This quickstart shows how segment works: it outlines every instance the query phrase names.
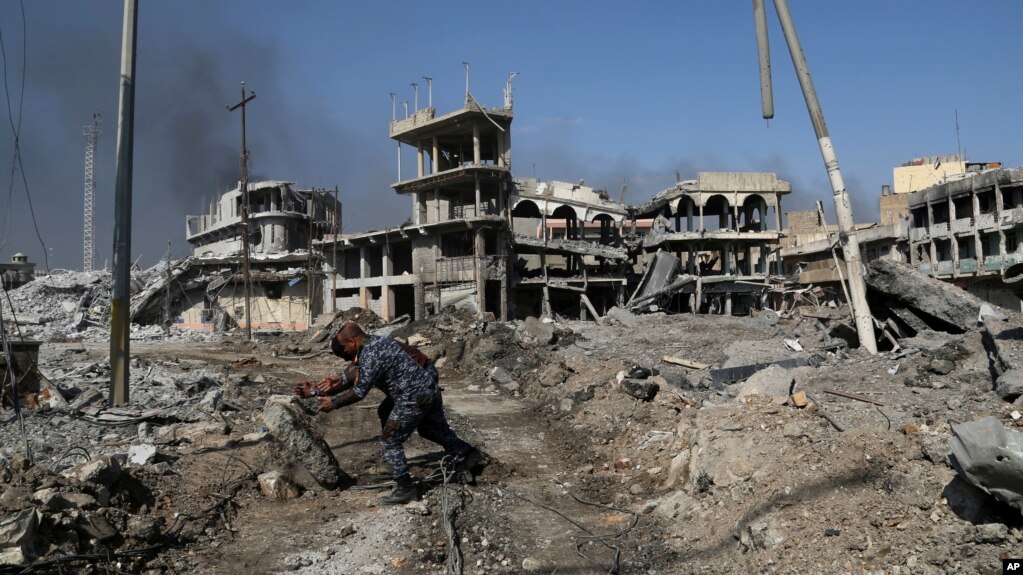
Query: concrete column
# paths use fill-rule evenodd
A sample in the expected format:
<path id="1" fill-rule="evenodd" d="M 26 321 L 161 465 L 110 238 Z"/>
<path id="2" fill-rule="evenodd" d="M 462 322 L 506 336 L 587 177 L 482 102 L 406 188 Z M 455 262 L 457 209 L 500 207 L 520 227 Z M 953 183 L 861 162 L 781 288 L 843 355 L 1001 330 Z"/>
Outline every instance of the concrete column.
<path id="1" fill-rule="evenodd" d="M 510 158 L 511 150 L 511 136 L 510 132 L 506 127 L 506 131 L 502 133 L 504 141 L 504 166 L 510 169 L 511 167 L 511 162 Z"/>
<path id="2" fill-rule="evenodd" d="M 480 182 L 478 173 L 475 176 L 475 202 L 474 217 L 479 217 L 482 215 L 481 192 Z"/>
<path id="3" fill-rule="evenodd" d="M 733 292 L 727 292 L 724 297 L 724 315 L 729 316 L 732 314 L 733 300 Z"/>
<path id="4" fill-rule="evenodd" d="M 720 250 L 721 255 L 722 271 L 723 275 L 731 275 L 731 271 L 732 267 L 731 262 L 731 250 L 730 245 L 726 243 Z"/>
<path id="5" fill-rule="evenodd" d="M 368 248 L 364 246 L 359 248 L 360 265 L 359 266 L 360 273 L 359 277 L 362 279 L 368 278 L 370 272 L 369 268 L 368 253 Z M 370 294 L 368 287 L 359 287 L 359 296 L 360 308 L 369 309 Z"/>
<path id="6" fill-rule="evenodd" d="M 478 312 L 481 314 L 486 310 L 485 277 L 483 269 L 483 257 L 485 253 L 485 247 L 484 230 L 480 228 L 475 231 L 474 246 L 474 252 L 476 256 L 476 289 L 477 295 L 476 299 Z"/>
<path id="7" fill-rule="evenodd" d="M 542 288 L 542 299 L 541 314 L 549 318 L 553 318 L 550 302 L 549 289 L 548 285 L 546 253 L 543 251 L 540 252 L 540 260 L 545 282 Z"/>
<path id="8" fill-rule="evenodd" d="M 498 254 L 503 268 L 500 279 L 500 321 L 508 321 L 508 260 L 506 248 L 506 240 L 503 229 L 497 229 L 497 244 Z"/>
<path id="9" fill-rule="evenodd" d="M 701 204 L 699 207 L 700 231 L 705 231 L 704 218 L 704 206 Z"/>
<path id="10" fill-rule="evenodd" d="M 474 123 L 473 126 L 473 162 L 476 166 L 482 163 L 481 157 L 481 153 L 480 132 L 479 125 Z"/>
<path id="11" fill-rule="evenodd" d="M 497 166 L 502 167 L 505 165 L 504 158 L 504 140 L 503 133 L 498 133 L 496 139 L 496 155 L 497 153 L 496 162 Z"/>
<path id="12" fill-rule="evenodd" d="M 953 277 L 958 277 L 960 261 L 959 259 L 958 240 L 953 227 L 957 217 L 954 202 L 949 194 L 947 201 L 947 208 L 949 212 L 949 227 L 950 245 L 952 260 L 952 271 Z"/>
<path id="13" fill-rule="evenodd" d="M 497 206 L 499 215 L 507 219 L 507 215 L 505 211 L 506 203 L 506 185 L 511 182 L 508 180 L 503 180 L 498 183 L 497 194 Z"/>
<path id="14" fill-rule="evenodd" d="M 389 244 L 385 243 L 382 247 L 382 275 L 381 302 L 381 317 L 386 321 L 392 320 L 394 315 L 394 293 L 389 284 L 389 276 L 393 275 L 393 262 L 390 251 Z"/>
<path id="15" fill-rule="evenodd" d="M 760 225 L 759 227 L 761 232 L 764 232 L 768 230 L 767 219 L 767 211 L 768 207 L 767 203 L 765 199 L 761 199 L 760 208 Z"/>
<path id="16" fill-rule="evenodd" d="M 424 153 L 423 146 L 420 141 L 417 146 L 417 177 L 421 178 L 424 176 L 425 166 Z"/>
<path id="17" fill-rule="evenodd" d="M 417 320 L 421 320 L 426 318 L 425 309 L 425 286 L 421 280 L 417 280 L 414 284 L 414 318 Z"/>
<path id="18" fill-rule="evenodd" d="M 979 199 L 974 188 L 971 192 L 971 200 L 973 209 L 972 232 L 973 230 L 975 252 L 976 270 L 975 275 L 979 275 L 984 269 L 984 260 L 981 239 L 977 224 L 977 220 L 980 214 L 980 210 Z"/>
<path id="19" fill-rule="evenodd" d="M 777 195 L 776 198 L 775 217 L 776 225 L 776 231 L 783 231 L 781 213 L 782 215 L 782 199 L 780 195 Z"/>
<path id="20" fill-rule="evenodd" d="M 999 248 L 998 252 L 999 260 L 999 269 L 1003 271 L 1005 267 L 1006 245 L 1006 240 L 1004 232 L 1001 227 L 1001 217 L 1004 207 L 1004 203 L 999 183 L 996 181 L 994 186 L 995 204 L 996 208 L 995 221 L 995 228 L 998 234 L 999 242 Z"/>
<path id="21" fill-rule="evenodd" d="M 439 222 L 442 221 L 441 214 L 440 199 L 440 195 L 439 188 L 435 188 L 434 191 L 435 222 Z"/>
<path id="22" fill-rule="evenodd" d="M 739 211 L 740 207 L 737 203 L 736 205 L 732 206 L 732 223 L 729 229 L 737 231 L 739 227 Z"/>
<path id="23" fill-rule="evenodd" d="M 439 155 L 438 142 L 437 137 L 433 137 L 432 142 L 432 150 L 431 159 L 432 167 L 431 173 L 436 174 L 439 170 Z"/>

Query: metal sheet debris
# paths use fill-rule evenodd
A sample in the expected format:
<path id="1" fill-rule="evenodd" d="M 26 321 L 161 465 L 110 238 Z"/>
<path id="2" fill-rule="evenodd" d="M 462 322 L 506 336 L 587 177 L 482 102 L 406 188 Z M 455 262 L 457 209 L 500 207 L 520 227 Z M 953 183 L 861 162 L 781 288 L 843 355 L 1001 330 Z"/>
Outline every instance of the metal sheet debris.
<path id="1" fill-rule="evenodd" d="M 1011 506 L 1023 511 L 1023 433 L 1007 429 L 993 415 L 970 422 L 952 425 L 953 438 L 951 442 L 952 462 L 957 472 L 963 479 Z"/>

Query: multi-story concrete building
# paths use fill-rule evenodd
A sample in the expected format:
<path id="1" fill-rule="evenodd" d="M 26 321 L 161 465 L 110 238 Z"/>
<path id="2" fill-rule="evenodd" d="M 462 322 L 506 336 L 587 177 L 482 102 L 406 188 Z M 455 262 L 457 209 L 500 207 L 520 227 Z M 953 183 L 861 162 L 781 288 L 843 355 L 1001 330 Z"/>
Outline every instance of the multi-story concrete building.
<path id="1" fill-rule="evenodd" d="M 980 172 L 970 172 L 963 178 L 938 184 L 909 195 L 910 224 L 909 233 L 911 263 L 923 272 L 938 278 L 949 280 L 990 302 L 1017 309 L 1021 303 L 1002 282 L 1003 271 L 1023 259 L 1023 168 L 1008 169 L 996 168 Z"/>
<path id="2" fill-rule="evenodd" d="M 253 329 L 282 330 L 305 330 L 322 308 L 317 278 L 321 276 L 322 256 L 311 246 L 334 228 L 340 218 L 340 208 L 333 191 L 297 189 L 290 181 L 262 181 L 248 183 L 249 273 L 250 296 L 248 320 Z M 141 323 L 164 323 L 181 329 L 210 330 L 246 326 L 243 244 L 242 192 L 236 188 L 224 193 L 210 204 L 205 214 L 186 216 L 186 238 L 193 248 L 193 255 L 171 266 L 161 279 L 132 298 L 131 319 Z"/>
<path id="3" fill-rule="evenodd" d="M 822 285 L 832 290 L 832 296 L 845 298 L 836 282 L 844 280 L 848 275 L 844 269 L 845 263 L 843 251 L 838 241 L 839 231 L 837 224 L 825 224 L 817 210 L 787 212 L 788 227 L 780 251 L 786 276 L 797 283 L 804 285 Z M 885 218 L 890 222 L 857 224 L 855 230 L 864 264 L 877 259 L 888 259 L 905 263 L 908 257 L 907 238 L 907 221 L 903 218 Z M 881 196 L 882 214 L 887 196 Z"/>
<path id="4" fill-rule="evenodd" d="M 338 253 L 338 263 L 326 288 L 326 309 L 369 308 L 388 319 L 404 314 L 420 318 L 449 305 L 461 305 L 505 319 L 554 314 L 585 316 L 587 310 L 601 314 L 613 306 L 626 304 L 630 283 L 636 284 L 657 251 L 676 253 L 684 269 L 703 279 L 685 288 L 675 307 L 680 310 L 706 310 L 710 299 L 722 300 L 714 309 L 732 311 L 733 295 L 760 295 L 771 263 L 777 260 L 782 195 L 792 192 L 789 184 L 768 173 L 701 173 L 697 180 L 681 182 L 642 206 L 630 207 L 611 198 L 608 192 L 579 184 L 513 178 L 511 170 L 511 125 L 514 113 L 508 97 L 503 108 L 487 108 L 468 94 L 463 108 L 439 117 L 433 108 L 422 109 L 389 125 L 391 138 L 416 151 L 416 177 L 400 180 L 391 187 L 412 200 L 411 218 L 400 227 L 328 238 L 321 246 L 326 254 Z M 755 306 L 757 297 L 742 298 L 737 310 Z M 760 287 L 748 285 L 755 278 Z"/>
<path id="5" fill-rule="evenodd" d="M 684 271 L 701 279 L 682 289 L 683 298 L 679 302 L 680 311 L 705 311 L 712 307 L 725 313 L 742 312 L 757 307 L 765 285 L 765 278 L 773 271 L 778 273 L 780 240 L 784 235 L 781 218 L 783 197 L 792 191 L 790 183 L 779 179 L 774 173 L 700 172 L 696 180 L 682 181 L 656 195 L 651 201 L 631 209 L 633 219 L 654 219 L 653 232 L 642 237 L 640 247 L 644 254 L 664 250 L 677 255 Z"/>
<path id="6" fill-rule="evenodd" d="M 433 107 L 418 110 L 406 119 L 391 121 L 390 138 L 416 150 L 416 176 L 393 183 L 395 192 L 411 197 L 412 217 L 406 225 L 385 230 L 339 236 L 324 243 L 324 251 L 337 251 L 338 263 L 327 299 L 338 309 L 356 306 L 372 309 L 386 319 L 405 314 L 420 318 L 444 306 L 469 299 L 476 310 L 489 311 L 502 318 L 508 318 L 507 233 L 508 199 L 513 189 L 510 169 L 512 108 L 486 108 L 469 95 L 463 108 L 438 118 Z"/>

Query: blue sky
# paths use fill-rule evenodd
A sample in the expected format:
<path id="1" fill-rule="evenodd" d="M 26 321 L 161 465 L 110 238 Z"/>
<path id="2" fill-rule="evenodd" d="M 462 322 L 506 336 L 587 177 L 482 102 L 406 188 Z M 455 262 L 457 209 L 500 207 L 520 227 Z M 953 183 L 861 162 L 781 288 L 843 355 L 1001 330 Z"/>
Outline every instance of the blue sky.
<path id="1" fill-rule="evenodd" d="M 628 201 L 638 202 L 673 183 L 675 170 L 690 179 L 700 170 L 773 171 L 794 184 L 784 209 L 799 209 L 830 196 L 826 175 L 773 7 L 768 7 L 774 74 L 776 118 L 768 124 L 761 118 L 752 12 L 750 1 L 692 2 L 393 2 L 141 1 L 139 23 L 133 254 L 148 265 L 161 257 L 170 239 L 176 256 L 185 254 L 184 217 L 237 178 L 239 119 L 223 108 L 237 99 L 239 80 L 258 94 L 248 113 L 253 173 L 310 186 L 341 187 L 347 232 L 400 224 L 407 216 L 410 204 L 387 187 L 397 178 L 396 145 L 387 138 L 391 91 L 412 103 L 411 81 L 421 83 L 420 106 L 427 104 L 424 76 L 432 76 L 434 104 L 442 114 L 462 105 L 465 77 L 461 61 L 471 61 L 471 91 L 485 105 L 500 105 L 506 74 L 516 71 L 512 166 L 516 175 L 585 182 L 616 191 L 628 181 Z M 958 109 L 962 145 L 970 159 L 1023 165 L 1022 43 L 1015 28 L 1023 18 L 1023 3 L 1015 1 L 789 1 L 859 221 L 876 220 L 880 185 L 890 183 L 892 167 L 916 156 L 956 152 L 955 113 Z M 99 266 L 109 257 L 112 240 L 114 159 L 122 4 L 114 1 L 33 0 L 25 3 L 27 58 L 21 151 L 41 234 L 52 254 L 51 267 L 81 266 L 82 128 L 97 110 L 105 116 L 97 167 L 96 240 Z M 18 174 L 9 213 L 7 198 L 13 137 L 6 123 L 1 135 L 3 261 L 18 250 L 41 262 L 43 250 L 26 215 L 25 193 Z M 7 80 L 17 115 L 23 40 L 19 2 L 0 3 L 0 23 L 7 55 Z M 406 175 L 413 170 L 411 150 L 406 150 Z"/>

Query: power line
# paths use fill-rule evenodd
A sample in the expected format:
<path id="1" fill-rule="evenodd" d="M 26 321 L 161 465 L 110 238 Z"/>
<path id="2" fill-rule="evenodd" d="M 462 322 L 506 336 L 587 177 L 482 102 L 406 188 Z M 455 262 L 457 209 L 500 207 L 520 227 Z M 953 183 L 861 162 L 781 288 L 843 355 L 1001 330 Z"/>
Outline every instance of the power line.
<path id="1" fill-rule="evenodd" d="M 50 269 L 48 258 L 48 251 L 39 230 L 20 150 L 20 135 L 22 120 L 27 61 L 27 28 L 23 0 L 20 3 L 22 21 L 23 55 L 22 62 L 22 73 L 17 124 L 14 120 L 14 116 L 11 104 L 7 71 L 8 67 L 6 49 L 2 37 L 2 29 L 0 29 L 0 51 L 2 55 L 4 66 L 4 86 L 7 103 L 9 120 L 14 138 L 14 145 L 8 201 L 8 224 L 4 234 L 3 240 L 0 244 L 0 250 L 6 245 L 12 223 L 11 202 L 13 194 L 14 172 L 19 169 L 35 233 L 42 248 L 45 267 L 49 275 Z"/>

